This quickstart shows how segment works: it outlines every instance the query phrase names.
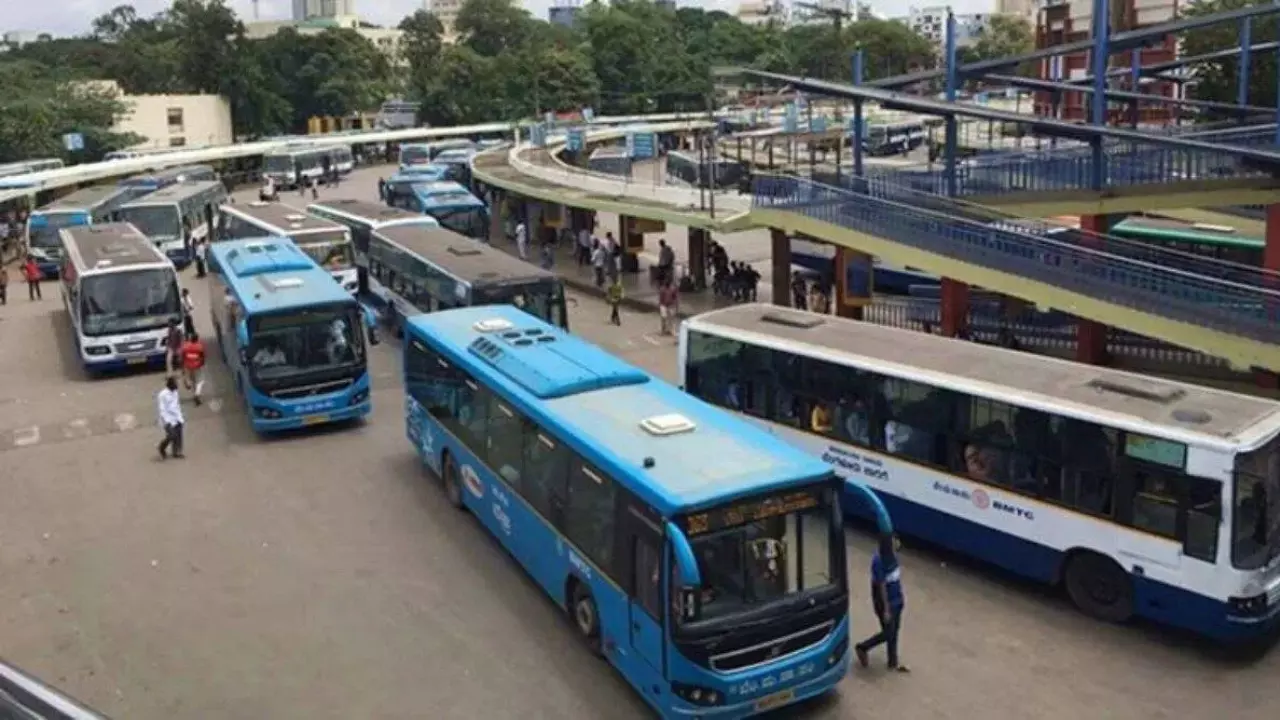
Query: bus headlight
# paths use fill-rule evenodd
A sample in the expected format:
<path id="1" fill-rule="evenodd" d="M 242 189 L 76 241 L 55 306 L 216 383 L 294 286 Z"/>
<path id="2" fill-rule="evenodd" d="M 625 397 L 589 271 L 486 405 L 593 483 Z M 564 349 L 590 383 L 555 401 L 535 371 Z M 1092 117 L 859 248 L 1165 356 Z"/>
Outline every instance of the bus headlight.
<path id="1" fill-rule="evenodd" d="M 832 649 L 827 662 L 828 666 L 833 666 L 839 663 L 848 650 L 848 641 L 847 637 L 840 640 Z"/>
<path id="2" fill-rule="evenodd" d="M 369 390 L 365 389 L 353 394 L 349 404 L 353 406 L 366 402 L 369 396 Z"/>
<path id="3" fill-rule="evenodd" d="M 1266 592 L 1246 597 L 1229 597 L 1227 602 L 1228 610 L 1231 615 L 1247 617 L 1264 615 L 1267 609 L 1267 597 Z"/>
<path id="4" fill-rule="evenodd" d="M 720 704 L 724 698 L 717 691 L 696 686 L 673 682 L 672 689 L 677 696 L 691 703 L 702 706 L 714 706 Z"/>
<path id="5" fill-rule="evenodd" d="M 87 355 L 94 356 L 102 356 L 110 353 L 110 346 L 85 346 L 84 350 Z"/>
<path id="6" fill-rule="evenodd" d="M 281 412 L 271 408 L 261 407 L 255 407 L 254 412 L 257 417 L 264 419 L 279 419 L 283 416 Z"/>

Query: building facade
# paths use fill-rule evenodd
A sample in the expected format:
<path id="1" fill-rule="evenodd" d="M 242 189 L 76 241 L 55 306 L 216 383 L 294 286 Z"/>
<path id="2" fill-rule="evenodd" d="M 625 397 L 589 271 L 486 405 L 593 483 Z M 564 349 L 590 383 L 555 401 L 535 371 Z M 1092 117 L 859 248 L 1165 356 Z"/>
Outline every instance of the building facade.
<path id="1" fill-rule="evenodd" d="M 581 8 L 581 4 L 579 0 L 558 0 L 555 4 L 548 9 L 548 21 L 552 24 L 560 25 L 566 27 L 572 27 Z"/>
<path id="2" fill-rule="evenodd" d="M 739 5 L 736 15 L 741 22 L 748 25 L 765 25 L 771 23 L 786 25 L 789 20 L 789 7 L 781 0 L 744 0 Z"/>
<path id="3" fill-rule="evenodd" d="M 429 4 L 428 10 L 440 20 L 443 28 L 443 42 L 450 43 L 456 41 L 457 34 L 455 28 L 457 16 L 461 8 L 462 0 L 427 0 Z"/>
<path id="4" fill-rule="evenodd" d="M 302 22 L 314 18 L 333 18 L 356 15 L 355 0 L 292 0 L 292 18 L 294 22 Z"/>
<path id="5" fill-rule="evenodd" d="M 1092 2 L 1088 0 L 1040 0 L 1036 29 L 1036 48 L 1043 48 L 1090 38 L 1092 34 Z M 1111 33 L 1169 22 L 1177 18 L 1177 0 L 1112 0 Z M 1034 96 L 1035 113 L 1044 116 L 1058 115 L 1061 119 L 1080 122 L 1088 118 L 1089 95 L 1075 92 L 1063 93 L 1060 104 L 1055 108 L 1052 92 L 1037 92 Z M 1089 52 L 1075 54 L 1046 59 L 1039 62 L 1039 76 L 1044 80 L 1065 81 L 1089 77 Z M 1131 67 L 1134 53 L 1139 53 L 1138 62 L 1144 66 L 1175 60 L 1178 52 L 1177 37 L 1170 35 L 1152 47 L 1111 55 L 1109 67 Z M 1138 123 L 1146 125 L 1167 125 L 1178 118 L 1171 104 L 1147 104 L 1139 108 Z M 1178 84 L 1168 81 L 1145 79 L 1137 91 L 1172 98 L 1178 96 Z M 1118 103 L 1108 108 L 1109 121 L 1115 123 L 1131 121 L 1131 105 Z M 1112 87 L 1117 87 L 1117 80 L 1111 80 Z"/>
<path id="6" fill-rule="evenodd" d="M 945 5 L 911 8 L 904 22 L 918 34 L 930 40 L 942 53 L 946 37 L 947 16 L 950 8 Z M 989 24 L 990 14 L 983 13 L 955 14 L 956 40 L 957 47 L 964 47 L 973 43 Z"/>
<path id="7" fill-rule="evenodd" d="M 115 81 L 86 81 L 82 86 L 117 93 L 128 110 L 113 127 L 115 132 L 136 134 L 144 140 L 130 149 L 151 150 L 187 147 L 193 148 L 232 144 L 235 140 L 230 103 L 226 98 L 218 95 L 125 95 Z"/>
<path id="8" fill-rule="evenodd" d="M 383 53 L 394 64 L 403 66 L 404 60 L 399 51 L 403 32 L 397 28 L 362 27 L 357 16 L 339 16 L 331 18 L 316 17 L 303 21 L 261 21 L 245 23 L 246 38 L 259 39 L 268 37 L 286 28 L 291 28 L 304 35 L 319 34 L 329 29 L 343 28 L 352 30 L 369 41 Z"/>

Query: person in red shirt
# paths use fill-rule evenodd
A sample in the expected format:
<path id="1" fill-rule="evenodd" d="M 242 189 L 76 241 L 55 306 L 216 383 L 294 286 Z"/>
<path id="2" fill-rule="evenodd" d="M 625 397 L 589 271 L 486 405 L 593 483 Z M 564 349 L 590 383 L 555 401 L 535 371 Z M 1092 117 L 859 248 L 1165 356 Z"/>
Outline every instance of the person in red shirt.
<path id="1" fill-rule="evenodd" d="M 41 272 L 33 256 L 28 256 L 23 268 L 23 273 L 28 285 L 29 300 L 35 300 L 42 299 L 40 284 L 42 277 Z"/>
<path id="2" fill-rule="evenodd" d="M 203 370 L 206 359 L 205 346 L 195 331 L 189 333 L 186 340 L 181 347 L 181 358 L 184 377 L 184 384 L 188 389 L 193 390 L 193 398 L 196 405 L 200 406 L 204 381 Z"/>

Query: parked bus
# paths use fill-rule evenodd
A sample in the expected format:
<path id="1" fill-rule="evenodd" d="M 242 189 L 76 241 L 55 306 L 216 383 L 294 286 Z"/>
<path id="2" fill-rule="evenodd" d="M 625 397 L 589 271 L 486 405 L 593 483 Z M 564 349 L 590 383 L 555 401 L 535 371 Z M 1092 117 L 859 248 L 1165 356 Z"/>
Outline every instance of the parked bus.
<path id="1" fill-rule="evenodd" d="M 300 209 L 276 202 L 255 202 L 241 205 L 225 204 L 219 210 L 218 240 L 261 238 L 271 236 L 289 238 L 321 266 L 328 270 L 343 288 L 354 295 L 358 290 L 358 275 L 356 270 L 351 232 L 342 224 L 311 215 Z"/>
<path id="2" fill-rule="evenodd" d="M 182 311 L 176 272 L 172 264 L 145 235 L 128 223 L 103 223 L 62 228 L 60 238 L 64 248 L 60 271 L 63 301 L 74 335 L 80 359 L 86 370 L 91 372 L 164 363 L 166 335 L 170 324 L 181 319 Z"/>
<path id="3" fill-rule="evenodd" d="M 1243 235 L 1235 228 L 1230 226 L 1188 222 L 1160 216 L 1132 215 L 1110 227 L 1109 235 L 1136 240 L 1202 256 L 1254 267 L 1262 267 L 1265 239 Z"/>
<path id="4" fill-rule="evenodd" d="M 268 153 L 263 156 L 262 175 L 272 180 L 278 188 L 295 188 L 306 179 L 314 183 L 322 183 L 326 177 L 326 170 L 343 174 L 349 173 L 354 167 L 353 155 L 350 146 L 341 145 L 318 146 L 310 144 L 289 146 L 284 149 Z"/>
<path id="5" fill-rule="evenodd" d="M 488 210 L 486 204 L 458 183 L 450 181 L 425 182 L 412 176 L 396 175 L 387 184 L 387 203 L 392 206 L 429 215 L 438 221 L 441 226 L 471 238 L 488 241 L 490 228 Z"/>
<path id="6" fill-rule="evenodd" d="M 64 167 L 64 163 L 61 159 L 52 158 L 12 162 L 0 165 L 0 178 L 15 177 Z"/>
<path id="7" fill-rule="evenodd" d="M 1089 616 L 1118 623 L 1136 615 L 1226 641 L 1244 641 L 1270 634 L 1280 621 L 1280 402 L 904 330 L 760 305 L 742 305 L 694 317 L 681 327 L 679 358 L 685 390 L 712 403 L 739 410 L 760 425 L 831 463 L 838 473 L 863 480 L 881 496 L 900 531 L 1045 583 L 1061 583 L 1073 603 Z"/>
<path id="8" fill-rule="evenodd" d="M 354 252 L 354 260 L 357 271 L 358 296 L 369 295 L 368 270 L 368 256 L 371 239 L 374 232 L 381 228 L 397 226 L 416 226 L 439 227 L 438 223 L 430 217 L 369 201 L 346 199 L 339 199 L 312 204 L 307 207 L 307 212 L 317 217 L 339 223 L 350 231 Z"/>
<path id="9" fill-rule="evenodd" d="M 863 146 L 864 152 L 872 156 L 887 156 L 905 154 L 922 146 L 926 141 L 928 133 L 924 120 L 915 120 L 893 123 L 864 125 Z"/>
<path id="10" fill-rule="evenodd" d="M 193 165 L 168 169 L 124 179 L 118 183 L 123 187 L 129 188 L 135 198 L 166 188 L 178 183 L 201 182 L 206 182 L 218 180 L 218 174 L 210 165 Z"/>
<path id="11" fill-rule="evenodd" d="M 180 270 L 193 261 L 192 250 L 195 242 L 212 237 L 211 229 L 218 209 L 227 199 L 226 189 L 220 181 L 203 181 L 174 184 L 131 201 L 119 207 L 113 214 L 118 221 L 129 222 L 153 240 Z"/>
<path id="12" fill-rule="evenodd" d="M 456 149 L 475 149 L 475 142 L 462 137 L 425 143 L 411 143 L 401 145 L 399 153 L 399 165 L 402 170 L 412 166 L 431 163 L 442 151 Z"/>
<path id="13" fill-rule="evenodd" d="M 444 167 L 442 179 L 456 182 L 470 189 L 472 179 L 471 162 L 478 151 L 475 147 L 470 148 L 460 148 L 444 150 L 438 153 L 431 164 Z"/>
<path id="14" fill-rule="evenodd" d="M 557 275 L 498 250 L 445 229 L 422 226 L 392 226 L 375 231 L 371 240 L 369 256 L 370 295 L 395 333 L 400 334 L 403 319 L 417 314 L 473 305 L 512 304 L 550 323 L 567 328 L 568 318 L 563 285 Z"/>
<path id="15" fill-rule="evenodd" d="M 842 679 L 850 664 L 848 583 L 838 479 L 826 464 L 616 358 L 581 339 L 508 305 L 459 309 L 415 317 L 407 323 L 404 355 L 407 435 L 425 465 L 441 477 L 445 495 L 454 506 L 469 510 L 563 610 L 588 647 L 602 654 L 662 717 L 748 717 L 825 693 Z"/>
<path id="16" fill-rule="evenodd" d="M 101 185 L 79 189 L 48 204 L 30 213 L 26 228 L 26 243 L 29 254 L 34 258 L 44 277 L 49 278 L 56 277 L 61 264 L 62 244 L 59 232 L 62 228 L 94 224 L 108 221 L 117 207 L 129 198 L 129 191 L 115 186 Z"/>
<path id="17" fill-rule="evenodd" d="M 371 409 L 363 310 L 357 301 L 308 255 L 287 239 L 266 238 L 253 240 L 232 240 L 211 245 L 209 251 L 211 273 L 211 319 L 224 360 L 230 365 L 237 392 L 244 397 L 252 428 L 263 433 L 366 417 Z"/>

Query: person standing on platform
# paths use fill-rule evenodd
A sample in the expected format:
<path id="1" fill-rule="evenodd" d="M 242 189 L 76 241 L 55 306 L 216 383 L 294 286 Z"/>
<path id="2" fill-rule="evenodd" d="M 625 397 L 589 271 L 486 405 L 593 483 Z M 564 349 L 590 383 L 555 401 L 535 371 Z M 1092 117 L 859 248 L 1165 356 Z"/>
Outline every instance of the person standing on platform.
<path id="1" fill-rule="evenodd" d="M 660 332 L 664 335 L 670 335 L 677 320 L 679 297 L 678 291 L 674 283 L 666 280 L 660 289 L 658 295 L 660 322 Z"/>
<path id="2" fill-rule="evenodd" d="M 523 260 L 528 260 L 528 233 L 526 224 L 522 221 L 517 224 L 515 232 L 515 240 L 519 257 Z"/>
<path id="3" fill-rule="evenodd" d="M 157 396 L 157 406 L 160 425 L 164 432 L 164 437 L 157 447 L 162 460 L 169 457 L 169 450 L 172 449 L 172 456 L 179 459 L 183 458 L 183 434 L 185 422 L 180 403 L 176 378 L 171 375 L 166 378 L 164 387 L 160 390 Z"/>
<path id="4" fill-rule="evenodd" d="M 608 288 L 606 297 L 610 307 L 610 322 L 617 326 L 621 326 L 620 317 L 620 305 L 624 296 L 624 289 L 620 278 L 616 277 L 612 279 Z"/>
<path id="5" fill-rule="evenodd" d="M 657 280 L 660 288 L 666 284 L 674 282 L 675 260 L 675 255 L 673 249 L 666 243 L 665 239 L 659 239 L 658 267 L 658 276 Z"/>

